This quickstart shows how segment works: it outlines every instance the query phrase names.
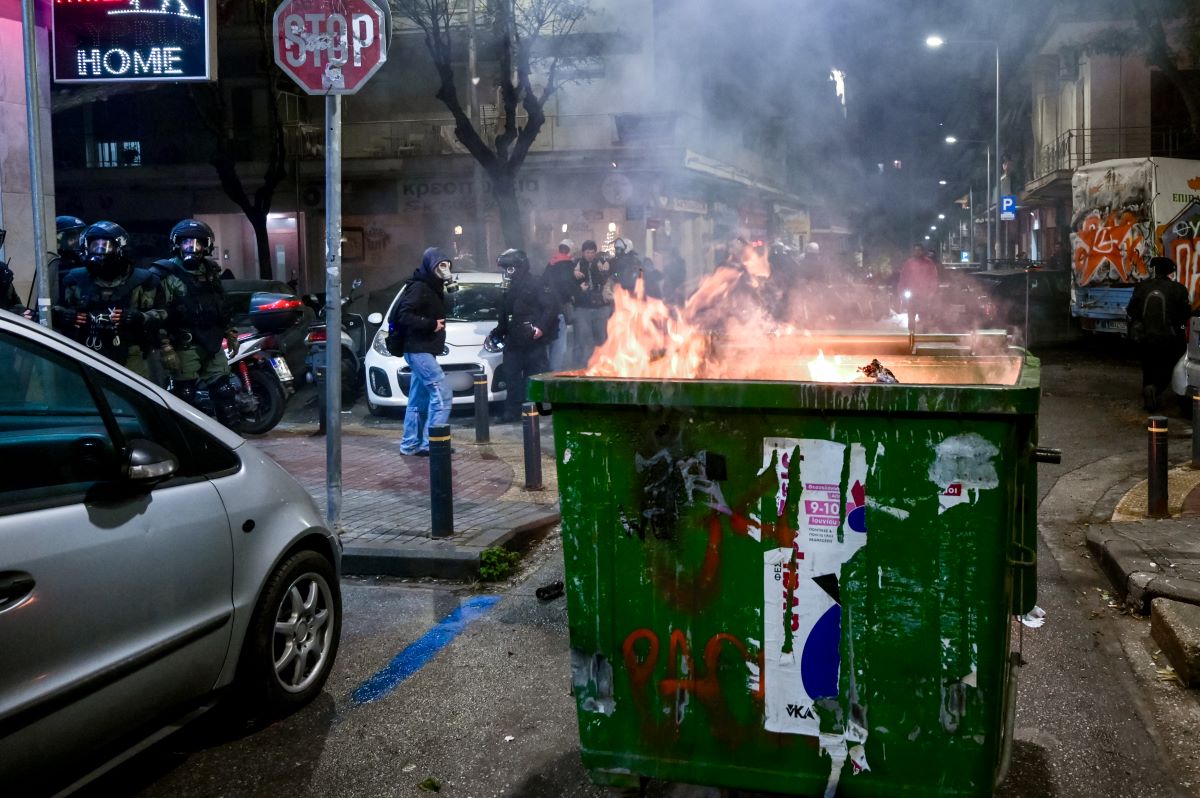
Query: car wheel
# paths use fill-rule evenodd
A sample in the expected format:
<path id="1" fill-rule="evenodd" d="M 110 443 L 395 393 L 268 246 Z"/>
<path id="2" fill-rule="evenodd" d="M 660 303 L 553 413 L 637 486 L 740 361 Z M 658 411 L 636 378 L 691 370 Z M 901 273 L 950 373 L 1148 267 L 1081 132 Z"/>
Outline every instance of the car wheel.
<path id="1" fill-rule="evenodd" d="M 367 401 L 367 407 L 369 412 L 372 416 L 384 418 L 391 416 L 390 408 L 376 404 L 368 398 Z"/>
<path id="2" fill-rule="evenodd" d="M 341 597 L 333 566 L 325 557 L 315 551 L 302 551 L 293 555 L 280 565 L 267 582 L 251 620 L 239 665 L 239 689 L 249 706 L 273 715 L 291 712 L 312 700 L 322 689 L 332 668 L 339 645 L 341 621 Z"/>

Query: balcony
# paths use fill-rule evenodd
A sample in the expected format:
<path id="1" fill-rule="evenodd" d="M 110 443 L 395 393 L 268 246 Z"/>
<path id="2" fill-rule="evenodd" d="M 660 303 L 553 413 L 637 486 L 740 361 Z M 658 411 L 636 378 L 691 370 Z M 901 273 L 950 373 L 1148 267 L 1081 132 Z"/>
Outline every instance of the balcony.
<path id="1" fill-rule="evenodd" d="M 1032 178 L 1025 186 L 1025 199 L 1069 198 L 1071 176 L 1076 168 L 1096 162 L 1121 158 L 1154 157 L 1198 157 L 1198 146 L 1188 129 L 1160 127 L 1121 127 L 1113 128 L 1073 129 L 1067 131 L 1038 151 L 1032 169 Z"/>

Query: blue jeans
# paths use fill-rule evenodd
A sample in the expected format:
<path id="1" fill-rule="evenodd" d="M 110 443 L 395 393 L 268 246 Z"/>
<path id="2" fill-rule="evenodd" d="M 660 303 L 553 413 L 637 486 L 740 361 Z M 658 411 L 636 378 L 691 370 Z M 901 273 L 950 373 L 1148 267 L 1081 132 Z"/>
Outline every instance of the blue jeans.
<path id="1" fill-rule="evenodd" d="M 450 415 L 452 400 L 452 393 L 448 386 L 443 370 L 434 355 L 425 353 L 405 353 L 404 359 L 411 369 L 411 378 L 407 407 L 404 419 L 403 436 L 400 447 L 402 453 L 411 454 L 429 449 L 429 427 L 447 424 Z M 425 424 L 420 423 L 422 414 L 428 416 Z"/>

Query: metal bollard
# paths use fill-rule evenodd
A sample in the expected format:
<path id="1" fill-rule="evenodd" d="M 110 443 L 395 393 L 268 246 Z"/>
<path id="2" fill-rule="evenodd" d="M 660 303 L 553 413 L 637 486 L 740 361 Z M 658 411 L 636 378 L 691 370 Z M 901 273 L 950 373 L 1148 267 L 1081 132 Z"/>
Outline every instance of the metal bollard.
<path id="1" fill-rule="evenodd" d="M 535 403 L 524 403 L 523 409 L 524 454 L 525 468 L 525 489 L 530 490 L 539 490 L 543 489 L 542 472 L 540 428 L 540 417 Z"/>
<path id="2" fill-rule="evenodd" d="M 451 458 L 451 438 L 449 424 L 430 427 L 429 437 L 430 449 L 430 481 L 432 538 L 449 538 L 454 532 L 452 475 Z"/>
<path id="3" fill-rule="evenodd" d="M 1192 450 L 1191 469 L 1200 469 L 1200 393 L 1192 395 Z"/>
<path id="4" fill-rule="evenodd" d="M 475 372 L 474 383 L 474 405 L 475 421 L 476 443 L 485 444 L 490 442 L 490 425 L 488 398 L 488 386 L 486 374 L 483 370 Z"/>
<path id="5" fill-rule="evenodd" d="M 1147 518 L 1169 518 L 1168 497 L 1168 419 L 1164 416 L 1150 416 L 1148 420 L 1148 469 Z"/>

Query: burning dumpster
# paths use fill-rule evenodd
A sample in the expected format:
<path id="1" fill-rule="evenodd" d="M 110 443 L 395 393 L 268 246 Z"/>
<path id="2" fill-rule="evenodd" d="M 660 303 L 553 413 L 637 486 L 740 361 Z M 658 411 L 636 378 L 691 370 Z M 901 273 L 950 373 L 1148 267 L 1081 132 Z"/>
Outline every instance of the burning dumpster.
<path id="1" fill-rule="evenodd" d="M 768 343 L 769 367 L 733 347 L 717 380 L 694 357 L 678 376 L 630 378 L 607 375 L 599 357 L 585 373 L 541 376 L 530 387 L 534 399 L 552 404 L 562 511 L 572 669 L 584 766 L 599 783 L 631 786 L 646 778 L 793 794 L 863 796 L 990 795 L 1006 764 L 1015 700 L 1015 667 L 1010 656 L 1010 615 L 1033 609 L 1036 481 L 1034 460 L 1039 392 L 1039 361 L 986 335 L 930 336 L 873 333 L 856 336 L 784 335 Z M 794 381 L 763 378 L 765 373 L 797 375 Z"/>

